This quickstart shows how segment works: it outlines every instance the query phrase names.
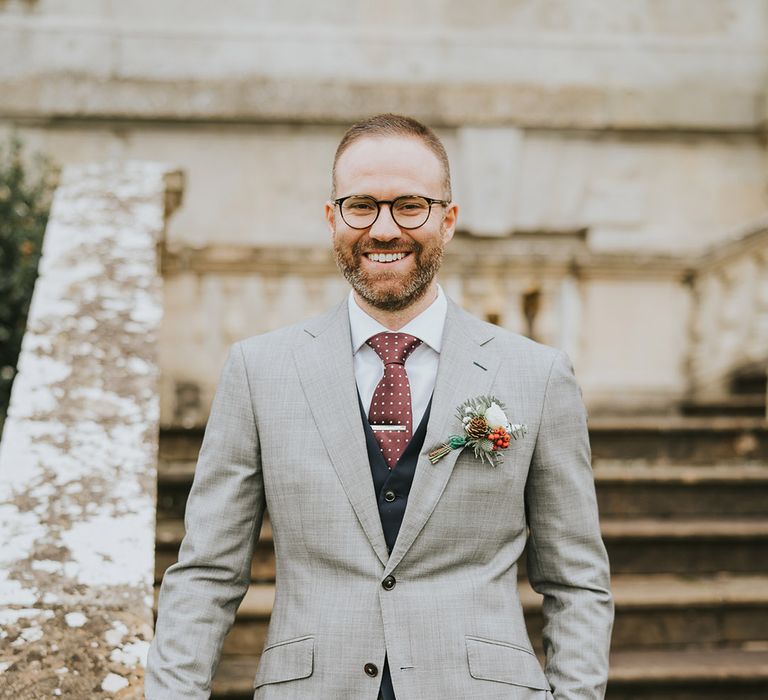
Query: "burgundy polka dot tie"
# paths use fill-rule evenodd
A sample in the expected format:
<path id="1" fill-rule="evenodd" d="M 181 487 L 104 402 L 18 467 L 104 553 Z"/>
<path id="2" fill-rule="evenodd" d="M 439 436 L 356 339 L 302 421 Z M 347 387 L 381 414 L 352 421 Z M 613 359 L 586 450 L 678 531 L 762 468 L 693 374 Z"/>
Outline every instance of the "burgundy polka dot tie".
<path id="1" fill-rule="evenodd" d="M 384 364 L 384 374 L 374 392 L 369 412 L 369 421 L 387 464 L 392 470 L 412 437 L 412 412 L 410 387 L 404 364 L 409 355 L 421 344 L 421 340 L 411 335 L 400 333 L 383 332 L 373 336 L 366 342 L 379 356 Z"/>

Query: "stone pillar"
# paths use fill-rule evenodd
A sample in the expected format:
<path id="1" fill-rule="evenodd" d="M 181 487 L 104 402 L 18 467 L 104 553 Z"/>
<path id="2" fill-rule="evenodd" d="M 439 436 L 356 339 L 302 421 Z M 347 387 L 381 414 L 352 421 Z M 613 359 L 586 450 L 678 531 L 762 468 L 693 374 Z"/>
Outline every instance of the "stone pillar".
<path id="1" fill-rule="evenodd" d="M 181 175 L 155 163 L 127 162 L 66 168 L 53 203 L 9 411 L 0 448 L 0 694 L 5 698 L 142 698 L 143 665 L 152 630 L 158 395 L 157 339 L 162 310 L 158 249 L 169 211 L 180 199 Z"/>

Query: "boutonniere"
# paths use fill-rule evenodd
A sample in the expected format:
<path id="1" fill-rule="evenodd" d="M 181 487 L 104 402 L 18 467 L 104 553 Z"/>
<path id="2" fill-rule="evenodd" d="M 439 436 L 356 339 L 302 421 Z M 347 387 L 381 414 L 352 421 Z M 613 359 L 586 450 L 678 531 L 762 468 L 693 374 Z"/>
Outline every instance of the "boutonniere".
<path id="1" fill-rule="evenodd" d="M 505 413 L 505 407 L 500 400 L 492 396 L 480 396 L 463 402 L 457 409 L 457 416 L 463 425 L 464 435 L 451 435 L 446 442 L 429 452 L 428 457 L 433 465 L 452 450 L 472 446 L 475 457 L 495 467 L 502 463 L 503 458 L 499 451 L 507 449 L 512 438 L 516 440 L 522 438 L 527 432 L 527 426 L 523 424 L 510 424 Z"/>

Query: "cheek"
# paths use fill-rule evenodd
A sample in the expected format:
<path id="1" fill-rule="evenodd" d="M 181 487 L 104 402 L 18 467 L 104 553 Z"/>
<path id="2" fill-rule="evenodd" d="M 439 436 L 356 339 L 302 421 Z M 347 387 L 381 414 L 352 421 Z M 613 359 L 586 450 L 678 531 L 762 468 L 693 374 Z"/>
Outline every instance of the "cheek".
<path id="1" fill-rule="evenodd" d="M 356 244 L 356 240 L 349 232 L 344 230 L 343 226 L 341 227 L 335 227 L 332 236 L 332 241 L 335 248 L 346 250 L 350 250 Z"/>
<path id="2" fill-rule="evenodd" d="M 429 234 L 422 237 L 417 241 L 423 251 L 429 253 L 433 253 L 438 250 L 442 250 L 444 243 L 444 232 L 442 227 L 436 227 Z"/>

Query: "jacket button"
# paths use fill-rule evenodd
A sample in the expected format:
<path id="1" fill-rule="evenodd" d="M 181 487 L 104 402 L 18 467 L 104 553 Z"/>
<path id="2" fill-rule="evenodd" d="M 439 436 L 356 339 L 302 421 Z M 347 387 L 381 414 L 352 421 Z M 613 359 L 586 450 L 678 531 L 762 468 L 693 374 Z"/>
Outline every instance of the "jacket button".
<path id="1" fill-rule="evenodd" d="M 376 677 L 378 673 L 378 669 L 376 665 L 372 663 L 366 663 L 364 666 L 364 671 L 368 676 L 372 677 Z"/>
<path id="2" fill-rule="evenodd" d="M 394 576 L 390 575 L 383 580 L 382 585 L 383 588 L 388 591 L 393 589 L 396 584 L 396 580 Z"/>
<path id="3" fill-rule="evenodd" d="M 388 502 L 392 502 L 396 499 L 396 495 L 392 490 L 385 492 L 384 497 L 385 501 Z"/>

